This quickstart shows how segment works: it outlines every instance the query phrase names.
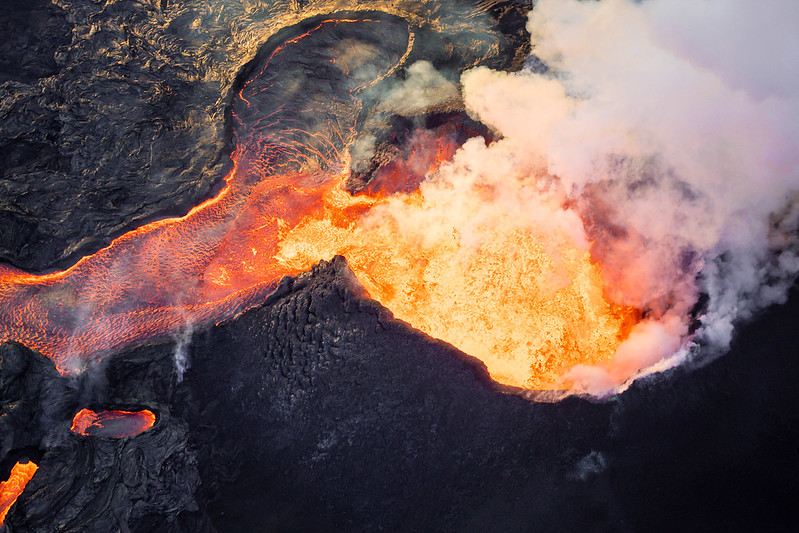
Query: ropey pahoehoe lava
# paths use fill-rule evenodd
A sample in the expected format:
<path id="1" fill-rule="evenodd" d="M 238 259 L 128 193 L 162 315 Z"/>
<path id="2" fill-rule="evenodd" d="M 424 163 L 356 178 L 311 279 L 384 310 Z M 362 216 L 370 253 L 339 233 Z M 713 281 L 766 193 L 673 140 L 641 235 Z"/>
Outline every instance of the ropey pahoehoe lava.
<path id="1" fill-rule="evenodd" d="M 186 363 L 179 354 L 195 332 L 210 331 L 259 306 L 323 261 L 342 255 L 364 293 L 403 322 L 482 361 L 493 381 L 519 389 L 558 391 L 546 398 L 589 392 L 599 398 L 622 391 L 636 379 L 687 361 L 707 362 L 728 349 L 737 326 L 772 304 L 784 302 L 799 270 L 799 125 L 799 81 L 791 69 L 763 67 L 760 57 L 771 57 L 773 65 L 791 65 L 799 51 L 790 21 L 799 22 L 799 11 L 766 1 L 753 18 L 743 0 L 696 10 L 686 0 L 606 1 L 540 0 L 533 6 L 517 2 L 479 2 L 464 11 L 420 2 L 378 3 L 366 9 L 349 3 L 297 2 L 267 30 L 234 32 L 224 112 L 215 117 L 231 136 L 228 171 L 213 192 L 183 215 L 150 221 L 122 233 L 65 269 L 38 273 L 0 263 L 0 341 L 15 341 L 50 358 L 63 378 L 82 383 L 61 408 L 74 414 L 71 429 L 50 413 L 41 417 L 42 439 L 16 435 L 20 451 L 68 440 L 82 462 L 93 453 L 130 446 L 134 464 L 151 438 L 188 443 L 188 430 L 172 434 L 170 408 L 192 395 L 163 386 L 130 385 L 143 348 L 174 340 L 178 384 Z M 47 468 L 38 461 L 16 462 L 0 493 L 0 522 L 38 469 Z M 569 479 L 586 479 L 605 468 L 603 454 L 592 450 L 577 458 Z M 138 398 L 129 399 L 91 373 L 122 352 L 133 361 L 115 370 L 113 382 Z M 224 1 L 217 11 L 186 12 L 168 22 L 194 28 L 224 20 Z M 323 461 L 329 448 L 348 439 L 331 429 L 308 461 Z M 164 26 L 170 2 L 159 2 L 146 15 Z M 263 16 L 272 8 L 255 2 L 240 15 Z M 730 21 L 738 31 L 705 30 L 716 19 Z M 285 416 L 302 399 L 293 393 L 277 412 Z M 739 35 L 769 35 L 761 44 L 749 46 Z M 144 23 L 127 21 L 132 35 L 147 35 Z M 207 43 L 193 42 L 191 52 L 208 59 Z M 136 475 L 119 473 L 129 486 L 138 488 Z M 114 410 L 114 405 L 142 405 L 138 410 Z M 220 83 L 206 72 L 203 87 Z M 195 460 L 182 456 L 181 468 Z"/>

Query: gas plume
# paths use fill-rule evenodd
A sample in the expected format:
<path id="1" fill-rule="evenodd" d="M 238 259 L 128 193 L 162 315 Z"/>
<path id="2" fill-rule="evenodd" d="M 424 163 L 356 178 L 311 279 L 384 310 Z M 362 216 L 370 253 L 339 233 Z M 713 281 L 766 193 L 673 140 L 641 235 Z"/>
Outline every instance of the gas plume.
<path id="1" fill-rule="evenodd" d="M 695 337 L 709 347 L 703 353 L 723 350 L 731 340 L 733 325 L 764 306 L 783 300 L 797 273 L 796 210 L 790 199 L 799 182 L 798 73 L 788 66 L 799 63 L 799 38 L 794 30 L 799 20 L 799 7 L 774 0 L 753 5 L 739 0 L 697 3 L 654 0 L 637 3 L 626 0 L 591 2 L 540 0 L 528 18 L 534 56 L 550 68 L 507 73 L 478 68 L 463 75 L 464 100 L 471 113 L 500 132 L 504 139 L 473 157 L 462 152 L 463 168 L 496 169 L 504 175 L 550 175 L 569 212 L 581 217 L 585 231 L 574 242 L 589 241 L 593 258 L 600 263 L 609 301 L 643 310 L 645 319 L 634 328 L 609 365 L 575 368 L 566 376 L 594 393 L 621 384 L 625 379 L 686 347 L 691 316 L 701 292 L 708 296 Z M 502 167 L 483 163 L 497 152 L 506 162 Z"/>
<path id="2" fill-rule="evenodd" d="M 176 374 L 176 378 L 178 383 L 182 382 L 184 373 L 190 368 L 191 364 L 189 357 L 189 348 L 194 330 L 194 325 L 190 317 L 187 317 L 185 325 L 178 331 L 174 337 L 175 346 L 173 356 L 174 365 Z"/>
<path id="3" fill-rule="evenodd" d="M 379 90 L 372 90 L 372 97 L 376 103 L 370 114 L 364 129 L 368 131 L 378 124 L 385 121 L 387 116 L 394 114 L 402 116 L 420 115 L 439 108 L 446 109 L 447 105 L 459 101 L 460 96 L 457 84 L 449 78 L 458 76 L 438 71 L 429 61 L 417 61 L 404 70 L 405 78 L 401 80 L 388 80 Z M 353 171 L 363 171 L 373 157 L 377 139 L 373 134 L 367 133 L 356 138 L 349 148 Z"/>
<path id="4" fill-rule="evenodd" d="M 429 61 L 417 61 L 407 68 L 407 75 L 404 80 L 389 84 L 386 93 L 380 105 L 380 111 L 408 114 L 415 114 L 425 112 L 435 106 L 444 104 L 459 99 L 457 86 L 442 73 L 435 69 Z"/>

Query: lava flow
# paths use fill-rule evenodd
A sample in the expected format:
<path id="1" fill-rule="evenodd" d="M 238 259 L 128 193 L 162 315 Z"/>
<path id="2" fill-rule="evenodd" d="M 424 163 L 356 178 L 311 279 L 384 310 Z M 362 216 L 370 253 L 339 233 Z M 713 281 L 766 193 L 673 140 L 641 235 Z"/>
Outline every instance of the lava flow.
<path id="1" fill-rule="evenodd" d="M 86 409 L 82 409 L 74 416 L 72 425 L 70 429 L 74 433 L 86 436 L 91 436 L 107 438 L 120 438 L 137 435 L 144 432 L 153 427 L 156 419 L 155 414 L 149 410 L 133 411 L 125 411 L 117 410 L 96 412 Z"/>
<path id="2" fill-rule="evenodd" d="M 492 376 L 503 383 L 527 388 L 561 388 L 570 386 L 558 377 L 575 365 L 608 363 L 636 320 L 635 310 L 607 302 L 600 267 L 591 259 L 589 244 L 569 233 L 580 221 L 542 194 L 538 177 L 524 177 L 510 201 L 500 185 L 459 176 L 458 165 L 446 164 L 457 148 L 449 136 L 420 131 L 412 137 L 408 162 L 385 166 L 361 195 L 351 195 L 342 189 L 349 174 L 348 147 L 354 138 L 362 91 L 402 65 L 413 42 L 413 33 L 390 20 L 346 20 L 328 19 L 277 46 L 254 76 L 243 84 L 232 110 L 238 133 L 233 168 L 221 193 L 181 217 L 148 224 L 115 240 L 111 245 L 62 272 L 36 276 L 0 266 L 0 338 L 16 339 L 54 359 L 61 372 L 79 372 L 89 362 L 121 348 L 175 333 L 188 324 L 203 325 L 224 320 L 264 300 L 284 275 L 294 275 L 335 254 L 343 254 L 370 295 L 412 325 L 484 360 Z M 379 25 L 392 24 L 403 39 L 392 43 Z M 320 89 L 301 85 L 323 79 L 327 104 L 322 107 Z M 96 421 L 72 427 L 86 432 Z M 340 39 L 336 31 L 347 31 L 348 39 Z M 294 74 L 294 86 L 284 80 Z"/>
<path id="3" fill-rule="evenodd" d="M 283 265 L 305 271 L 320 259 L 342 254 L 370 296 L 389 308 L 397 318 L 482 360 L 495 380 L 515 387 L 542 389 L 567 388 L 572 384 L 560 377 L 576 364 L 607 364 L 638 318 L 635 309 L 606 302 L 600 268 L 593 262 L 587 247 L 579 248 L 567 230 L 569 216 L 562 226 L 552 222 L 542 223 L 537 217 L 557 216 L 558 206 L 545 205 L 531 178 L 530 188 L 515 190 L 513 202 L 503 197 L 499 185 L 471 180 L 454 165 L 444 163 L 454 152 L 444 139 L 434 141 L 422 134 L 427 153 L 434 155 L 424 173 L 429 178 L 420 185 L 405 167 L 391 167 L 370 184 L 371 194 L 354 198 L 333 187 L 323 199 L 324 210 L 307 218 L 283 236 L 277 257 Z M 357 217 L 343 216 L 350 209 L 367 201 L 369 208 Z"/>
<path id="4" fill-rule="evenodd" d="M 23 491 L 30 480 L 38 469 L 37 465 L 31 461 L 24 463 L 17 463 L 13 466 L 8 480 L 0 483 L 0 529 L 2 529 L 4 521 L 8 512 Z"/>
<path id="5" fill-rule="evenodd" d="M 35 276 L 6 266 L 0 266 L 0 339 L 15 339 L 53 359 L 61 373 L 74 373 L 114 351 L 152 339 L 166 337 L 188 324 L 207 324 L 222 320 L 262 301 L 285 275 L 299 273 L 278 263 L 274 258 L 281 234 L 322 208 L 320 199 L 342 180 L 347 143 L 351 139 L 360 102 L 356 95 L 366 82 L 352 83 L 359 78 L 357 67 L 373 76 L 392 72 L 407 53 L 409 36 L 385 52 L 390 41 L 375 27 L 391 21 L 330 19 L 275 48 L 258 75 L 243 86 L 233 108 L 239 124 L 237 149 L 233 155 L 234 166 L 218 195 L 191 210 L 186 216 L 149 223 L 114 240 L 110 245 L 64 271 Z M 338 80 L 339 93 L 326 95 L 332 109 L 352 109 L 351 117 L 340 117 L 316 108 L 318 95 L 309 89 L 297 92 L 298 104 L 307 109 L 306 130 L 298 128 L 298 110 L 286 109 L 284 89 L 274 84 L 274 72 L 291 72 L 302 54 L 327 82 Z M 362 49 L 360 63 L 331 60 L 349 53 L 356 43 Z M 337 46 L 333 40 L 338 26 L 348 26 L 353 37 Z M 266 97 L 271 100 L 272 109 L 250 104 Z M 370 48 L 381 52 L 372 55 L 362 52 Z M 378 59 L 385 67 L 379 71 Z"/>

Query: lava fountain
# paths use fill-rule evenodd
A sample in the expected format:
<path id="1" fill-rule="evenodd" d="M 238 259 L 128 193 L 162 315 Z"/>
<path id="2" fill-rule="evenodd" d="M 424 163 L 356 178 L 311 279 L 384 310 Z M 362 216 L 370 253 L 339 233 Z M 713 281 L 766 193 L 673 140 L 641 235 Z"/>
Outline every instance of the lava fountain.
<path id="1" fill-rule="evenodd" d="M 370 296 L 389 308 L 398 318 L 484 361 L 493 379 L 511 386 L 539 389 L 569 387 L 560 377 L 576 364 L 596 365 L 609 362 L 639 316 L 633 307 L 610 304 L 605 297 L 600 266 L 592 259 L 587 243 L 575 239 L 581 223 L 540 190 L 534 177 L 520 177 L 526 184 L 513 191 L 512 203 L 500 184 L 477 180 L 454 163 L 435 158 L 426 173 L 429 177 L 414 191 L 351 197 L 336 187 L 321 199 L 325 208 L 315 216 L 307 216 L 281 239 L 277 259 L 285 266 L 305 271 L 322 258 L 343 255 Z M 408 189 L 399 185 L 413 173 L 381 174 L 371 185 L 374 190 Z M 342 216 L 347 210 L 368 201 L 369 209 L 356 217 Z M 450 152 L 426 138 L 426 149 L 438 154 Z M 470 142 L 483 144 L 482 138 Z"/>

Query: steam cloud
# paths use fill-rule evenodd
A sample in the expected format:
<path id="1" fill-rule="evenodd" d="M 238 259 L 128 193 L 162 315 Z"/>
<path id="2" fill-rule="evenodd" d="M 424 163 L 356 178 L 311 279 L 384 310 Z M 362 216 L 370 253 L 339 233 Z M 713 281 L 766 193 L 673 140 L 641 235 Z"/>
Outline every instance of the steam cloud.
<path id="1" fill-rule="evenodd" d="M 376 101 L 374 112 L 370 119 L 369 127 L 384 120 L 386 116 L 394 113 L 409 116 L 423 113 L 458 101 L 460 97 L 457 85 L 443 73 L 439 71 L 428 61 L 421 60 L 413 63 L 405 71 L 405 78 L 400 80 L 390 79 L 385 86 L 372 96 Z M 363 171 L 373 156 L 377 138 L 371 134 L 360 135 L 350 147 L 353 169 Z"/>
<path id="2" fill-rule="evenodd" d="M 175 346 L 173 357 L 176 374 L 176 379 L 178 383 L 182 382 L 185 371 L 189 369 L 190 365 L 189 352 L 189 347 L 194 331 L 194 325 L 190 318 L 187 318 L 185 325 L 178 334 L 174 336 Z"/>
<path id="3" fill-rule="evenodd" d="M 528 204 L 528 219 L 539 219 L 538 232 L 557 226 L 561 235 L 570 234 L 579 248 L 590 242 L 593 256 L 601 262 L 610 300 L 644 309 L 645 316 L 618 349 L 610 366 L 575 366 L 567 376 L 585 390 L 598 394 L 619 386 L 643 369 L 659 369 L 691 354 L 691 344 L 699 339 L 706 347 L 701 353 L 720 353 L 730 343 L 734 324 L 767 305 L 783 301 L 799 269 L 796 234 L 797 213 L 795 192 L 799 183 L 799 72 L 799 4 L 770 0 L 754 4 L 740 0 L 695 2 L 672 0 L 579 2 L 575 0 L 539 0 L 528 21 L 534 55 L 550 68 L 507 73 L 479 67 L 462 76 L 464 102 L 472 115 L 497 130 L 504 138 L 488 147 L 470 141 L 456 156 L 455 161 L 422 186 L 426 197 L 436 188 L 452 191 L 456 183 L 477 182 L 527 190 L 533 180 L 549 200 Z M 703 292 L 708 298 L 699 315 L 699 329 L 689 335 L 690 316 Z M 524 194 L 498 194 L 494 202 L 510 203 Z M 582 222 L 562 210 L 578 214 Z"/>
<path id="4" fill-rule="evenodd" d="M 435 106 L 444 104 L 459 98 L 457 86 L 440 72 L 428 61 L 417 61 L 408 67 L 405 80 L 391 82 L 380 105 L 380 109 L 389 112 L 400 112 L 406 114 L 414 114 L 421 113 Z"/>

